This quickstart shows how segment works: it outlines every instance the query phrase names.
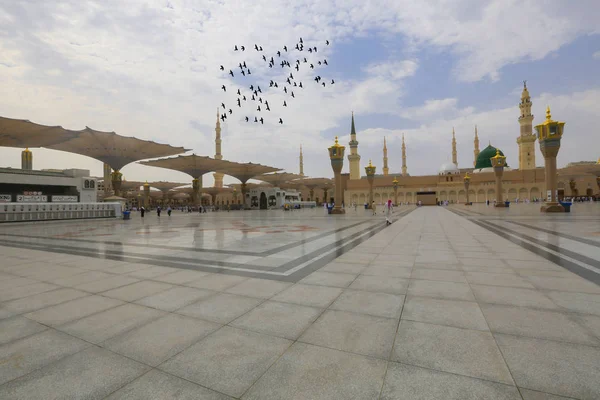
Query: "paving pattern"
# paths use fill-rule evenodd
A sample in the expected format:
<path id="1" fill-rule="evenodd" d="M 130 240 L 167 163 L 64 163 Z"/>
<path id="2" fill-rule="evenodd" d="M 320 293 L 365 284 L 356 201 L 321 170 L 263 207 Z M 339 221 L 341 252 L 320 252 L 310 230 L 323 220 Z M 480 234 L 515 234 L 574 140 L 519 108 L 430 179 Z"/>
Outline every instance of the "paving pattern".
<path id="1" fill-rule="evenodd" d="M 522 207 L 502 212 L 474 206 L 400 208 L 391 227 L 359 210 L 342 217 L 327 217 L 319 210 L 286 213 L 279 211 L 172 216 L 171 220 L 94 221 L 0 226 L 0 399 L 175 399 L 502 399 L 547 400 L 600 398 L 600 287 L 597 283 L 600 237 L 591 233 L 599 227 L 600 207 L 587 206 L 569 215 L 541 216 Z"/>

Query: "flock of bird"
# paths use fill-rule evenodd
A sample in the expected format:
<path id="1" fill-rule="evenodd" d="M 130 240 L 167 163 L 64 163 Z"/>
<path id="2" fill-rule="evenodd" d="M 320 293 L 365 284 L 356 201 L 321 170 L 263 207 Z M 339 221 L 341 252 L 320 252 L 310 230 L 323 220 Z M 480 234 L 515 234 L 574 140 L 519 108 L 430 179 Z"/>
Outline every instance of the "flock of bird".
<path id="1" fill-rule="evenodd" d="M 276 65 L 282 69 L 295 69 L 297 74 L 303 68 L 314 70 L 316 66 L 329 66 L 327 60 L 318 58 L 318 50 L 317 46 L 305 47 L 303 39 L 301 37 L 292 49 L 285 46 L 277 51 L 273 56 L 262 55 L 262 61 L 268 64 L 268 68 L 275 68 Z M 253 122 L 262 124 L 266 121 L 261 114 L 271 111 L 270 104 L 259 85 L 252 83 L 242 89 L 237 87 L 236 96 L 237 94 L 236 105 L 229 106 L 223 101 L 220 106 L 225 110 L 220 117 L 224 123 L 228 114 L 232 115 L 236 107 L 240 109 L 250 107 L 254 114 L 261 113 L 254 116 Z M 288 107 L 288 102 L 295 98 L 297 93 L 307 85 L 295 77 L 292 70 L 284 81 L 278 82 L 271 79 L 268 85 L 269 90 L 281 90 L 287 97 L 287 101 L 283 100 L 282 107 Z M 236 68 L 227 70 L 222 64 L 219 69 L 233 78 L 240 75 L 247 81 L 251 79 L 252 72 L 244 60 Z M 319 75 L 315 74 L 313 81 L 324 88 L 328 83 Z M 295 61 L 291 63 L 286 57 L 294 57 L 293 52 L 309 52 L 308 58 L 298 54 Z M 246 52 L 246 47 L 241 45 L 234 45 L 234 52 Z M 254 51 L 263 52 L 263 46 L 255 44 Z M 251 122 L 250 112 L 246 112 L 245 121 Z M 227 85 L 222 85 L 221 89 L 225 94 L 228 89 Z M 278 124 L 284 124 L 283 119 L 279 117 Z M 329 46 L 330 42 L 326 40 L 324 45 Z M 331 79 L 330 86 L 336 83 Z"/>

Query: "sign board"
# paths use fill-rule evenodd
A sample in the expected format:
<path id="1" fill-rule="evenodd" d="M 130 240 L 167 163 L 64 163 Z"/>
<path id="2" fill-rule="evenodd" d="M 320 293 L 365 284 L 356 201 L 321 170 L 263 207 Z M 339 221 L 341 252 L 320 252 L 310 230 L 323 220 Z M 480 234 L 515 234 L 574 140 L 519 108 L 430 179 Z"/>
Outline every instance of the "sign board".
<path id="1" fill-rule="evenodd" d="M 61 195 L 55 195 L 51 196 L 51 201 L 54 202 L 78 202 L 78 198 L 77 196 Z"/>
<path id="2" fill-rule="evenodd" d="M 9 194 L 0 194 L 0 202 L 12 202 L 12 196 Z"/>
<path id="3" fill-rule="evenodd" d="M 33 203 L 46 202 L 47 202 L 47 196 L 45 195 L 17 195 L 17 202 Z"/>
<path id="4" fill-rule="evenodd" d="M 546 201 L 549 202 L 551 202 L 552 201 L 551 196 L 552 192 L 551 190 L 547 190 L 547 197 Z M 558 190 L 556 190 L 555 193 L 556 199 L 558 199 Z"/>

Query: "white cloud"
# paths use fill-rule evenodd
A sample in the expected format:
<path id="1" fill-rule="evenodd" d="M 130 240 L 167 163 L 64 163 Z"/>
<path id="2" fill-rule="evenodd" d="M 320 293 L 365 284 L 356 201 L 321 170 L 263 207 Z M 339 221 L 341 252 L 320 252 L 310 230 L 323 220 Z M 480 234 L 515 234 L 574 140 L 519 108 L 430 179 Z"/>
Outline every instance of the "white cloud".
<path id="1" fill-rule="evenodd" d="M 558 2 L 513 1 L 495 0 L 480 6 L 480 0 L 425 2 L 387 0 L 375 3 L 352 0 L 344 2 L 258 0 L 253 2 L 186 1 L 106 2 L 72 1 L 4 2 L 0 9 L 0 115 L 33 120 L 38 123 L 80 129 L 85 126 L 192 148 L 199 154 L 214 155 L 215 108 L 222 102 L 236 104 L 231 89 L 224 97 L 219 86 L 232 83 L 217 70 L 219 65 L 231 66 L 245 60 L 253 69 L 254 82 L 285 79 L 281 69 L 270 70 L 250 47 L 257 42 L 269 51 L 296 42 L 301 35 L 306 42 L 319 46 L 317 57 L 330 58 L 338 45 L 375 31 L 384 39 L 404 34 L 409 49 L 436 48 L 457 54 L 456 76 L 468 81 L 497 76 L 503 65 L 541 58 L 580 35 L 594 32 L 597 6 L 592 3 L 565 6 Z M 227 159 L 265 163 L 297 172 L 298 145 L 304 144 L 305 173 L 319 177 L 331 173 L 321 132 L 334 129 L 347 135 L 351 109 L 356 113 L 359 127 L 361 114 L 388 113 L 423 122 L 423 128 L 408 132 L 407 141 L 435 143 L 454 126 L 467 128 L 483 117 L 471 108 L 459 106 L 459 98 L 430 100 L 421 107 L 401 108 L 406 95 L 404 82 L 416 73 L 420 61 L 390 47 L 390 59 L 367 66 L 365 79 L 338 80 L 325 88 L 312 83 L 312 70 L 293 75 L 308 84 L 289 107 L 282 108 L 283 94 L 264 90 L 275 106 L 272 111 L 285 120 L 283 127 L 270 120 L 263 126 L 243 122 L 244 114 L 237 113 L 223 125 L 223 154 Z M 83 157 L 35 149 L 36 168 L 83 166 L 100 175 L 101 163 Z M 367 152 L 370 140 L 379 147 L 384 130 L 363 129 L 360 140 Z M 148 168 L 132 164 L 124 169 L 129 179 L 146 179 Z M 184 175 L 157 169 L 151 172 L 156 179 L 188 180 Z M 18 167 L 18 150 L 0 149 L 1 158 Z M 490 130 L 501 126 L 513 132 L 516 128 L 497 122 L 498 115 L 488 115 Z M 250 48 L 243 54 L 230 51 L 241 40 Z M 314 71 L 328 80 L 335 78 L 326 67 Z M 205 176 L 205 185 L 211 185 L 213 177 Z M 514 112 L 505 114 L 512 125 Z M 323 42 L 325 37 L 332 42 L 328 48 Z"/>
<path id="2" fill-rule="evenodd" d="M 593 53 L 592 58 L 597 59 L 599 59 L 600 61 L 600 51 L 595 51 L 597 52 Z"/>

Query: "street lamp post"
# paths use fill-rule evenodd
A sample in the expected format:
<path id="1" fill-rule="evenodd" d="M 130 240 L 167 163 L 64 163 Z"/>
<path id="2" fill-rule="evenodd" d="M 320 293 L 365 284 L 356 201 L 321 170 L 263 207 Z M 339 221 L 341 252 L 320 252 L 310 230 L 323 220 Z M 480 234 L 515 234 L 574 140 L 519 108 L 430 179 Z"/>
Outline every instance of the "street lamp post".
<path id="1" fill-rule="evenodd" d="M 328 148 L 330 158 L 333 171 L 334 171 L 335 183 L 335 188 L 334 207 L 331 211 L 331 214 L 344 214 L 345 210 L 341 206 L 343 195 L 341 177 L 341 172 L 343 165 L 343 160 L 345 147 L 338 144 L 338 138 L 336 135 L 334 145 Z"/>
<path id="2" fill-rule="evenodd" d="M 365 167 L 365 171 L 367 176 L 367 180 L 369 184 L 370 189 L 369 190 L 369 199 L 368 208 L 370 209 L 372 208 L 373 198 L 373 186 L 374 176 L 376 171 L 376 167 L 372 165 L 371 160 L 369 160 L 369 165 Z"/>
<path id="3" fill-rule="evenodd" d="M 393 182 L 392 180 L 394 192 L 394 203 L 397 207 L 398 204 L 397 199 L 397 195 L 399 180 L 398 182 L 397 177 L 394 177 L 394 178 Z"/>
<path id="4" fill-rule="evenodd" d="M 497 201 L 494 207 L 507 207 L 503 200 L 502 191 L 502 177 L 504 168 L 506 165 L 506 157 L 500 154 L 498 149 L 495 156 L 490 158 L 492 166 L 494 170 L 496 179 L 496 193 Z"/>
<path id="5" fill-rule="evenodd" d="M 469 189 L 471 177 L 467 174 L 469 173 L 465 173 L 465 177 L 463 179 L 466 192 L 466 201 L 465 205 L 471 205 L 471 203 L 469 200 Z"/>
<path id="6" fill-rule="evenodd" d="M 564 207 L 558 202 L 557 195 L 557 172 L 556 159 L 560 146 L 564 128 L 565 122 L 553 121 L 551 118 L 550 108 L 547 106 L 546 115 L 546 120 L 541 124 L 534 126 L 537 132 L 540 148 L 545 160 L 545 176 L 547 195 L 546 204 L 541 207 L 541 212 L 565 212 Z"/>

